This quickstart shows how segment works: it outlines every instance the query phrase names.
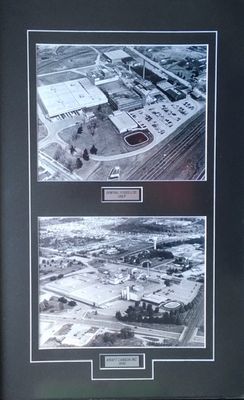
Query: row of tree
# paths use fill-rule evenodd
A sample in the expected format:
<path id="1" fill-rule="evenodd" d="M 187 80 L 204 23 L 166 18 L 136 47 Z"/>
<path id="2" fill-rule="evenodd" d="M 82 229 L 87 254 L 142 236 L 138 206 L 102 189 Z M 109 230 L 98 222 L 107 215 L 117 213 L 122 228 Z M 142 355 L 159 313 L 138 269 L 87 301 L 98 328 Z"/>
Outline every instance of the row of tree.
<path id="1" fill-rule="evenodd" d="M 102 338 L 104 343 L 107 343 L 114 344 L 115 341 L 119 339 L 129 339 L 133 337 L 134 337 L 134 331 L 129 327 L 125 327 L 121 329 L 119 333 L 115 332 L 115 333 L 110 332 L 106 332 L 104 333 Z"/>
<path id="2" fill-rule="evenodd" d="M 88 150 L 85 148 L 83 152 L 80 156 L 81 157 L 77 157 L 75 163 L 75 167 L 76 169 L 80 169 L 83 165 L 81 158 L 83 158 L 84 161 L 89 161 L 90 158 Z M 94 144 L 93 144 L 91 148 L 90 149 L 90 154 L 97 154 L 97 149 Z M 72 156 L 76 150 L 74 146 L 72 144 L 70 147 L 70 152 Z"/>
<path id="3" fill-rule="evenodd" d="M 179 312 L 172 312 L 174 311 L 168 312 L 166 311 L 157 315 L 158 314 L 153 314 L 145 315 L 141 312 L 137 312 L 133 311 L 129 312 L 127 315 L 123 315 L 123 317 L 119 310 L 115 316 L 120 321 L 136 322 L 143 323 L 152 323 L 167 324 L 171 324 L 182 325 L 183 321 L 181 316 Z"/>
<path id="4" fill-rule="evenodd" d="M 158 306 L 154 307 L 150 303 L 146 304 L 144 301 L 140 305 L 140 301 L 136 301 L 134 306 L 130 305 L 127 309 L 123 315 L 118 310 L 115 315 L 116 319 L 121 321 L 136 322 L 141 322 L 167 324 L 171 324 L 182 325 L 183 321 L 182 315 L 193 307 L 195 300 L 193 301 L 185 305 L 182 304 L 178 309 L 174 310 L 161 312 Z"/>

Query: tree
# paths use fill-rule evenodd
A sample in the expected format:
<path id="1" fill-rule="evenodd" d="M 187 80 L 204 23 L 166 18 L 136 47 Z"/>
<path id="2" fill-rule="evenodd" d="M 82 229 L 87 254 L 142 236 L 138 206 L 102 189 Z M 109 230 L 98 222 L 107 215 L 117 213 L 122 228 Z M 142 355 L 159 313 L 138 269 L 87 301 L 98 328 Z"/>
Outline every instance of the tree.
<path id="1" fill-rule="evenodd" d="M 71 154 L 72 156 L 74 152 L 76 152 L 75 148 L 72 144 L 69 149 Z"/>
<path id="2" fill-rule="evenodd" d="M 82 134 L 83 130 L 82 124 L 81 127 L 80 125 L 77 131 L 78 136 L 79 135 Z"/>
<path id="3" fill-rule="evenodd" d="M 142 315 L 140 313 L 137 318 L 138 323 L 139 322 L 142 322 Z"/>
<path id="4" fill-rule="evenodd" d="M 72 300 L 68 302 L 68 305 L 72 307 L 76 306 L 77 303 L 74 301 Z"/>
<path id="5" fill-rule="evenodd" d="M 120 311 L 117 311 L 115 315 L 116 319 L 121 320 L 121 318 L 122 316 Z"/>
<path id="6" fill-rule="evenodd" d="M 134 332 L 131 328 L 127 327 L 125 327 L 121 329 L 120 333 L 120 337 L 124 339 L 130 338 L 134 336 Z"/>
<path id="7" fill-rule="evenodd" d="M 79 169 L 81 168 L 83 164 L 80 158 L 77 158 L 76 161 L 76 168 Z"/>
<path id="8" fill-rule="evenodd" d="M 90 150 L 91 155 L 92 154 L 95 154 L 96 156 L 97 152 L 97 149 L 94 144 L 93 144 Z"/>
<path id="9" fill-rule="evenodd" d="M 149 303 L 147 306 L 147 310 L 149 314 L 150 313 L 152 312 L 152 304 Z"/>
<path id="10" fill-rule="evenodd" d="M 103 337 L 103 341 L 106 343 L 111 342 L 109 343 L 114 343 L 115 339 L 114 335 L 113 334 L 109 332 L 105 332 Z"/>
<path id="11" fill-rule="evenodd" d="M 65 162 L 65 166 L 68 170 L 72 172 L 74 168 L 73 160 L 69 158 L 69 160 L 68 158 Z"/>
<path id="12" fill-rule="evenodd" d="M 67 304 L 67 299 L 65 297 L 61 297 L 57 300 L 60 302 L 65 304 L 66 302 Z"/>
<path id="13" fill-rule="evenodd" d="M 180 325 L 182 325 L 182 320 L 181 316 L 177 313 L 176 318 L 175 316 L 176 319 L 175 324 Z"/>
<path id="14" fill-rule="evenodd" d="M 90 160 L 89 159 L 89 155 L 87 149 L 85 149 L 83 153 L 83 159 L 86 161 Z"/>
<path id="15" fill-rule="evenodd" d="M 163 323 L 167 323 L 166 324 L 170 322 L 169 316 L 167 312 L 166 311 L 163 315 Z"/>

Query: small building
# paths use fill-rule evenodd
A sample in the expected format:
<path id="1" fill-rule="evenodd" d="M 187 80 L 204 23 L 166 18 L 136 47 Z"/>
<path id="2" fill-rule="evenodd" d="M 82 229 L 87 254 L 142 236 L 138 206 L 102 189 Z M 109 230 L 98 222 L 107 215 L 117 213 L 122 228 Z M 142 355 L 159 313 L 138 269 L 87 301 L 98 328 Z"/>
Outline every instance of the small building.
<path id="1" fill-rule="evenodd" d="M 108 61 L 112 63 L 116 63 L 126 59 L 131 59 L 131 57 L 128 53 L 121 49 L 116 49 L 118 50 L 107 51 L 109 52 L 104 52 L 103 54 Z"/>
<path id="2" fill-rule="evenodd" d="M 127 112 L 123 111 L 116 111 L 111 115 L 109 115 L 109 118 L 120 134 L 121 133 L 125 133 L 134 129 L 138 128 L 138 124 L 136 122 Z"/>
<path id="3" fill-rule="evenodd" d="M 175 88 L 170 88 L 165 91 L 165 93 L 170 100 L 172 101 L 176 101 L 186 98 L 186 94 L 183 92 Z"/>

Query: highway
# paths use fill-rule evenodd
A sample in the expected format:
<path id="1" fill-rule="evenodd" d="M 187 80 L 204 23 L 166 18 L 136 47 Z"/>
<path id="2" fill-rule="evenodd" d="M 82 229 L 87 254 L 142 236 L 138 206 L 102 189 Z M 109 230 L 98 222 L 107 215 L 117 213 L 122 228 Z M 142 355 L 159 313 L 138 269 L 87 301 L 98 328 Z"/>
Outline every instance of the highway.
<path id="1" fill-rule="evenodd" d="M 120 331 L 124 327 L 129 327 L 133 329 L 136 335 L 145 335 L 149 337 L 166 338 L 174 339 L 178 340 L 180 333 L 168 331 L 165 331 L 161 329 L 152 329 L 147 327 L 143 328 L 144 327 L 139 327 L 133 328 L 133 326 L 117 321 L 104 320 L 94 319 L 89 319 L 85 320 L 81 317 L 80 321 L 77 317 L 67 317 L 58 315 L 40 314 L 40 321 L 49 322 L 55 322 L 53 323 L 62 322 L 63 324 L 72 323 L 70 324 L 80 323 L 80 324 L 99 328 L 110 329 L 114 331 Z"/>
<path id="2" fill-rule="evenodd" d="M 128 177 L 128 180 L 152 180 L 162 178 L 167 169 L 187 151 L 205 132 L 205 113 L 203 113 L 198 116 L 192 121 L 175 137 L 167 144 L 162 143 L 162 144 L 158 146 L 158 150 L 149 160 L 145 162 L 143 166 L 138 168 Z"/>

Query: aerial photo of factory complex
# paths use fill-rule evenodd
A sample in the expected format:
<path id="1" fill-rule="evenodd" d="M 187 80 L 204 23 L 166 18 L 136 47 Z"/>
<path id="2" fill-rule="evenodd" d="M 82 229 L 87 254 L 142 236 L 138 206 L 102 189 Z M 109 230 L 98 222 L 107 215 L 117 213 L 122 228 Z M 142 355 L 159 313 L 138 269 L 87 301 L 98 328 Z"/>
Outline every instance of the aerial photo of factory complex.
<path id="1" fill-rule="evenodd" d="M 205 347 L 205 289 L 206 273 L 205 218 L 201 217 L 39 217 L 39 349 L 61 348 L 104 347 Z"/>
<path id="2" fill-rule="evenodd" d="M 72 45 L 36 44 L 36 78 L 38 161 L 38 181 L 105 181 L 109 180 L 130 181 L 190 180 L 205 180 L 206 156 L 206 113 L 208 50 L 206 45 Z"/>

